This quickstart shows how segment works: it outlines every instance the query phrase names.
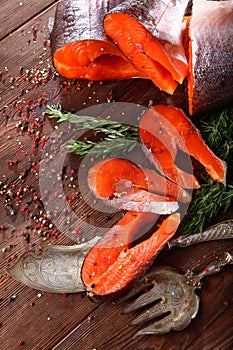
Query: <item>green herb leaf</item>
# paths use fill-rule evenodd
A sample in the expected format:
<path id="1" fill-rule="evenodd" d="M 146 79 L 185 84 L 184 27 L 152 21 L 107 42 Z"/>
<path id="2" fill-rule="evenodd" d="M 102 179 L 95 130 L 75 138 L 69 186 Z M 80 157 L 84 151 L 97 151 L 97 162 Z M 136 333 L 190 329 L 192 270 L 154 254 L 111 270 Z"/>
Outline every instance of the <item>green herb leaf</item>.
<path id="1" fill-rule="evenodd" d="M 229 173 L 229 167 L 232 171 L 233 167 L 233 107 L 223 111 L 220 113 L 216 113 L 211 115 L 207 115 L 203 117 L 198 120 L 197 125 L 201 133 L 203 138 L 216 155 L 227 162 L 228 166 L 228 175 Z"/>
<path id="2" fill-rule="evenodd" d="M 99 142 L 87 141 L 82 141 L 78 140 L 70 141 L 67 147 L 69 152 L 77 154 L 81 156 L 87 155 L 92 157 L 100 157 L 104 159 L 108 156 L 112 157 L 116 157 L 122 155 L 122 153 L 128 153 L 135 149 L 137 145 L 137 140 L 126 138 L 115 137 L 113 140 L 110 136 Z"/>
<path id="3" fill-rule="evenodd" d="M 109 146 L 113 150 L 115 143 L 115 147 L 118 151 L 120 148 L 119 140 L 126 139 L 137 140 L 138 136 L 138 128 L 134 126 L 126 125 L 120 123 L 109 119 L 104 119 L 88 116 L 82 116 L 74 114 L 70 112 L 61 112 L 61 107 L 58 103 L 58 105 L 48 106 L 48 109 L 45 113 L 51 118 L 56 118 L 59 123 L 66 121 L 75 124 L 75 130 L 77 131 L 84 130 L 96 132 L 98 134 L 104 134 L 104 139 L 109 138 Z M 97 144 L 103 140 L 103 136 L 102 138 L 95 142 L 89 141 L 85 142 L 81 141 L 74 141 L 70 143 L 68 147 L 69 151 L 77 154 L 81 156 L 88 154 L 90 154 L 90 151 L 93 147 L 92 155 L 99 155 L 101 150 L 102 146 L 96 147 Z M 110 144 L 110 139 L 115 142 Z M 124 147 L 124 143 L 121 143 L 121 146 Z"/>
<path id="4" fill-rule="evenodd" d="M 220 113 L 204 116 L 195 122 L 196 125 L 200 131 L 202 136 L 206 143 L 213 151 L 217 156 L 226 161 L 227 165 L 227 182 L 226 187 L 222 184 L 214 182 L 209 176 L 203 175 L 203 183 L 200 189 L 196 191 L 192 202 L 187 213 L 182 221 L 178 231 L 181 234 L 186 236 L 195 233 L 202 232 L 215 216 L 221 212 L 224 213 L 233 203 L 233 108 L 229 108 Z"/>
<path id="5" fill-rule="evenodd" d="M 48 110 L 45 113 L 51 118 L 56 118 L 58 123 L 62 123 L 62 122 L 66 121 L 70 123 L 75 124 L 75 130 L 79 131 L 80 130 L 89 130 L 94 131 L 98 133 L 103 133 L 107 136 L 114 138 L 125 138 L 136 139 L 138 134 L 138 128 L 130 125 L 121 124 L 121 123 L 114 121 L 110 119 L 103 119 L 94 117 L 77 115 L 70 112 L 62 112 L 60 104 L 52 106 L 48 106 Z"/>
<path id="6" fill-rule="evenodd" d="M 202 184 L 201 188 L 195 194 L 187 213 L 183 219 L 179 228 L 178 232 L 183 235 L 187 236 L 194 233 L 202 233 L 205 228 L 218 213 L 222 212 L 222 213 L 226 212 L 229 207 L 233 204 L 233 185 L 229 185 L 225 186 L 222 184 L 214 182 L 210 177 L 206 183 Z"/>
<path id="7" fill-rule="evenodd" d="M 229 108 L 220 113 L 209 114 L 193 121 L 199 129 L 204 140 L 217 156 L 226 161 L 228 170 L 227 173 L 227 182 L 226 187 L 222 184 L 214 182 L 206 173 L 203 173 L 203 181 L 200 189 L 194 192 L 193 200 L 186 215 L 182 221 L 178 231 L 181 234 L 186 236 L 190 234 L 199 232 L 202 233 L 205 228 L 216 215 L 221 212 L 225 212 L 233 203 L 233 108 Z M 136 146 L 137 142 L 129 142 L 138 140 L 138 128 L 123 124 L 107 119 L 103 119 L 86 116 L 79 116 L 69 112 L 62 112 L 60 104 L 54 106 L 49 106 L 46 112 L 50 118 L 56 118 L 59 123 L 66 121 L 74 123 L 77 131 L 86 129 L 95 131 L 100 137 L 96 142 L 88 140 L 84 142 L 80 140 L 70 141 L 68 148 L 69 152 L 72 152 L 81 156 L 85 156 L 87 154 L 91 156 L 100 156 L 104 159 L 107 155 L 116 156 L 121 152 L 128 152 Z"/>

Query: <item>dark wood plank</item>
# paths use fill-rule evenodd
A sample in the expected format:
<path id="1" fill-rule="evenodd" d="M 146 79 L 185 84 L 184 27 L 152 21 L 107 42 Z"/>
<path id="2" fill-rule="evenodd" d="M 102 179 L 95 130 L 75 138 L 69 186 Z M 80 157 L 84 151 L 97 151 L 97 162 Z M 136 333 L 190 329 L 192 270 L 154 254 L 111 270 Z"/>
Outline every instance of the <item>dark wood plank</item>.
<path id="1" fill-rule="evenodd" d="M 231 350 L 233 347 L 233 342 L 232 319 L 232 304 L 230 307 L 226 306 L 226 310 L 199 336 L 201 337 L 197 337 L 193 343 L 187 348 L 190 350 L 203 348 L 202 349 L 210 350 L 214 349 L 215 350 Z M 208 334 L 208 336 L 205 335 Z"/>
<path id="2" fill-rule="evenodd" d="M 40 14 L 17 30 L 10 36 L 1 41 L 1 48 L 0 58 L 2 75 L 0 81 L 0 110 L 4 109 L 7 115 L 11 110 L 10 104 L 14 101 L 15 104 L 24 104 L 19 102 L 27 99 L 36 101 L 36 97 L 45 98 L 43 86 L 48 82 L 53 82 L 55 81 L 50 79 L 53 74 L 50 56 L 48 25 L 49 18 L 54 15 L 55 5 Z M 48 98 L 53 98 L 53 91 L 55 95 L 60 91 L 56 84 L 56 86 L 52 86 L 46 91 L 50 91 Z M 32 29 L 32 28 L 37 27 L 36 38 Z M 18 46 L 14 46 L 16 42 Z"/>
<path id="3" fill-rule="evenodd" d="M 47 0 L 35 1 L 32 7 L 32 2 L 28 0 L 19 1 L 13 0 L 1 0 L 0 24 L 0 40 L 8 35 L 16 29 L 20 27 L 29 20 L 38 14 L 57 1 L 51 0 Z"/>
<path id="4" fill-rule="evenodd" d="M 207 343 L 202 339 L 206 338 L 209 339 L 208 333 L 213 331 L 213 327 L 218 322 L 218 318 L 222 318 L 227 309 L 230 318 L 233 314 L 232 305 L 232 267 L 227 267 L 224 271 L 217 276 L 212 276 L 205 279 L 201 292 L 199 292 L 201 299 L 201 306 L 197 317 L 185 330 L 178 332 L 172 332 L 168 335 L 160 336 L 146 336 L 133 339 L 133 336 L 140 327 L 129 327 L 128 323 L 133 320 L 135 314 L 122 315 L 119 305 L 110 304 L 105 308 L 101 307 L 97 309 L 91 314 L 93 318 L 89 325 L 87 320 L 86 319 L 80 324 L 55 347 L 54 350 L 83 349 L 87 350 L 94 348 L 103 350 L 118 349 L 140 349 L 145 350 L 156 345 L 156 348 L 182 350 L 188 349 L 197 350 L 202 348 L 202 340 L 205 345 Z M 222 334 L 221 336 L 225 343 L 224 345 L 226 350 L 231 343 L 233 334 L 233 328 L 228 331 L 226 339 Z M 204 265 L 200 246 L 193 248 L 191 252 L 196 258 L 197 262 L 201 260 Z M 232 243 L 228 242 L 222 249 L 233 248 Z M 174 254 L 171 254 L 172 264 L 174 267 Z M 210 349 L 215 350 L 215 345 L 210 344 Z M 182 263 L 182 257 L 177 265 L 178 268 Z M 168 263 L 164 257 L 164 264 Z M 196 341 L 198 339 L 197 345 L 193 345 Z M 219 323 L 219 328 L 219 331 L 221 327 Z"/>
<path id="5" fill-rule="evenodd" d="M 14 302 L 10 302 L 10 298 L 5 304 L 4 309 L 4 321 L 1 333 L 1 345 L 3 349 L 13 349 L 17 348 L 17 340 L 24 340 L 24 348 L 29 349 L 47 349 L 58 342 L 79 323 L 83 321 L 98 305 L 90 302 L 80 294 L 70 295 L 66 298 L 61 295 L 53 295 L 43 292 L 41 298 L 39 292 L 30 290 L 22 286 L 20 291 L 11 287 L 14 291 L 16 297 Z"/>
<path id="6" fill-rule="evenodd" d="M 233 331 L 231 324 L 233 315 L 232 278 L 232 266 L 226 267 L 219 275 L 208 277 L 204 282 L 202 290 L 198 292 L 201 297 L 201 306 L 197 317 L 185 330 L 158 337 L 153 335 L 134 339 L 133 336 L 139 327 L 128 327 L 128 323 L 133 319 L 134 315 L 122 315 L 122 306 L 116 301 L 101 299 L 96 303 L 91 302 L 84 293 L 65 296 L 56 294 L 42 293 L 21 285 L 6 275 L 3 268 L 15 261 L 18 255 L 24 251 L 33 248 L 37 251 L 46 244 L 61 244 L 72 245 L 77 241 L 67 233 L 73 228 L 65 217 L 59 217 L 56 228 L 51 230 L 41 230 L 40 220 L 46 212 L 33 202 L 24 210 L 32 194 L 41 195 L 38 179 L 39 168 L 50 168 L 46 158 L 42 160 L 44 149 L 43 142 L 39 144 L 37 150 L 33 149 L 35 136 L 28 127 L 22 129 L 18 122 L 24 122 L 28 115 L 30 128 L 36 117 L 41 124 L 35 129 L 39 134 L 41 140 L 49 138 L 54 130 L 54 123 L 42 116 L 46 103 L 61 102 L 64 109 L 79 111 L 90 106 L 107 102 L 111 91 L 116 102 L 129 102 L 147 106 L 151 103 L 172 103 L 187 110 L 187 95 L 184 86 L 180 87 L 172 97 L 162 93 L 147 80 L 108 81 L 101 84 L 97 82 L 91 84 L 85 81 L 72 81 L 68 84 L 58 78 L 52 66 L 47 29 L 49 17 L 54 15 L 56 1 L 42 1 L 29 7 L 29 1 L 21 1 L 24 5 L 17 9 L 18 1 L 2 1 L 5 8 L 15 9 L 13 17 L 2 20 L 9 21 L 3 32 L 4 38 L 1 42 L 0 69 L 3 73 L 0 80 L 0 151 L 1 157 L 0 188 L 0 225 L 6 225 L 6 230 L 0 230 L 0 245 L 1 327 L 1 349 L 17 349 L 19 339 L 24 342 L 23 349 L 34 350 L 50 349 L 89 350 L 97 349 L 116 350 L 120 349 L 133 350 L 171 349 L 184 350 L 214 349 L 228 350 L 232 348 Z M 163 250 L 156 260 L 155 264 L 166 264 L 177 267 L 185 272 L 187 268 L 199 269 L 209 261 L 213 252 L 220 254 L 227 249 L 233 249 L 232 240 L 202 244 L 184 249 L 175 248 L 171 251 Z M 106 219 L 106 215 L 90 211 L 80 197 L 76 197 L 71 210 L 81 210 L 85 213 L 89 213 L 88 222 L 93 224 L 97 223 L 100 227 L 111 227 L 117 220 L 118 214 Z M 64 188 L 68 196 L 74 192 L 69 186 L 70 171 L 80 163 L 78 157 L 68 156 L 65 161 L 66 170 L 64 174 L 67 178 L 64 182 Z M 14 196 L 23 188 L 29 187 L 30 191 L 26 191 L 19 202 L 13 197 L 12 204 L 18 212 L 13 217 L 5 207 L 7 191 L 11 190 Z M 21 175 L 33 161 L 35 164 L 22 181 Z M 41 72 L 49 73 L 47 78 L 38 82 Z M 225 217 L 233 217 L 232 207 Z M 58 238 L 55 234 L 55 229 L 59 229 L 61 233 Z M 31 234 L 28 243 L 23 234 Z M 73 181 L 78 184 L 76 172 Z M 36 38 L 32 30 L 37 27 Z M 30 216 L 38 214 L 38 220 Z M 10 160 L 14 161 L 13 165 L 8 164 Z M 9 31 L 13 34 L 6 36 Z M 27 102 L 30 101 L 30 109 Z"/>

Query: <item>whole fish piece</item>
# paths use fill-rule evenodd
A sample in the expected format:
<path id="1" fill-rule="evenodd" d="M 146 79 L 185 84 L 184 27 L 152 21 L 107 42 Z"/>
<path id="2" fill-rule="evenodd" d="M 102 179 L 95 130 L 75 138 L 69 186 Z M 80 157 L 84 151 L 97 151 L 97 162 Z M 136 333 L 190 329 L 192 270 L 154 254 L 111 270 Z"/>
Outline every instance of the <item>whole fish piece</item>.
<path id="1" fill-rule="evenodd" d="M 107 38 L 103 28 L 103 19 L 106 13 L 115 6 L 122 2 L 122 0 L 63 0 L 58 3 L 55 15 L 54 25 L 51 34 L 51 47 L 54 65 L 59 74 L 67 78 L 76 78 L 92 80 L 119 79 L 137 77 L 142 77 L 142 75 L 128 60 L 111 40 Z"/>
<path id="2" fill-rule="evenodd" d="M 216 1 L 202 0 L 194 0 L 193 3 L 192 15 L 190 23 L 190 35 L 189 72 L 188 84 L 189 98 L 189 114 L 196 115 L 213 110 L 224 108 L 228 105 L 233 103 L 233 0 Z"/>
<path id="3" fill-rule="evenodd" d="M 104 23 L 104 28 L 107 35 L 113 40 L 139 71 L 153 81 L 156 86 L 172 95 L 177 86 L 177 82 L 182 83 L 188 72 L 188 66 L 182 42 L 182 22 L 188 0 L 126 0 L 114 8 L 105 16 Z"/>

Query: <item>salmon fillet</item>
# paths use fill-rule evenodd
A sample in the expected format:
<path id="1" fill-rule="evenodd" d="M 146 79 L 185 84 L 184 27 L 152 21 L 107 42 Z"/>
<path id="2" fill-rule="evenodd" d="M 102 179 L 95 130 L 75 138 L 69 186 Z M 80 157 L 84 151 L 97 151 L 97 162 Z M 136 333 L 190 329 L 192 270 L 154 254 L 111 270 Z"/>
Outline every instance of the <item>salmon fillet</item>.
<path id="1" fill-rule="evenodd" d="M 116 293 L 123 290 L 134 281 L 142 277 L 144 272 L 149 268 L 158 254 L 165 245 L 169 239 L 173 236 L 177 229 L 180 222 L 180 217 L 178 213 L 172 214 L 166 218 L 155 232 L 151 236 L 151 237 L 131 248 L 124 241 L 125 239 L 123 234 L 122 237 L 123 241 L 121 249 L 114 247 L 115 241 L 115 236 L 110 234 L 110 237 L 104 237 L 102 241 L 97 243 L 88 253 L 83 264 L 81 274 L 83 282 L 88 290 L 98 295 L 106 295 Z M 137 213 L 138 217 L 134 220 L 140 220 L 139 215 L 144 219 L 143 217 L 146 213 Z M 111 242 L 110 247 L 106 246 L 106 241 Z M 124 232 L 126 236 L 128 231 Z"/>
<path id="2" fill-rule="evenodd" d="M 114 8 L 104 17 L 104 28 L 106 33 L 117 45 L 121 50 L 141 73 L 153 81 L 155 85 L 169 94 L 173 94 L 177 86 L 177 82 L 182 83 L 188 72 L 188 66 L 182 42 L 182 21 L 188 1 L 186 0 L 167 1 L 163 0 L 126 0 Z"/>
<path id="3" fill-rule="evenodd" d="M 179 149 L 193 157 L 201 163 L 209 174 L 215 181 L 225 183 L 227 170 L 226 163 L 215 155 L 206 144 L 202 138 L 198 130 L 182 110 L 172 106 L 158 105 L 153 107 L 141 117 L 139 128 L 140 132 L 140 136 L 145 146 L 145 151 L 152 162 L 164 175 L 181 186 L 187 188 L 198 188 L 199 184 L 194 175 L 183 171 L 176 166 L 175 161 L 178 149 Z"/>
<path id="4" fill-rule="evenodd" d="M 143 198 L 142 194 L 147 192 L 156 193 L 161 196 L 153 197 L 158 200 L 165 199 L 169 200 L 169 198 L 184 203 L 189 203 L 192 197 L 183 188 L 161 176 L 153 170 L 144 168 L 128 160 L 119 158 L 110 158 L 105 160 L 100 161 L 91 167 L 88 173 L 88 185 L 95 195 L 99 198 L 105 199 L 109 202 L 115 198 L 116 200 L 122 194 L 124 194 L 126 203 L 131 198 L 133 193 L 137 194 L 137 191 L 133 192 L 132 189 L 141 190 L 141 198 Z"/>

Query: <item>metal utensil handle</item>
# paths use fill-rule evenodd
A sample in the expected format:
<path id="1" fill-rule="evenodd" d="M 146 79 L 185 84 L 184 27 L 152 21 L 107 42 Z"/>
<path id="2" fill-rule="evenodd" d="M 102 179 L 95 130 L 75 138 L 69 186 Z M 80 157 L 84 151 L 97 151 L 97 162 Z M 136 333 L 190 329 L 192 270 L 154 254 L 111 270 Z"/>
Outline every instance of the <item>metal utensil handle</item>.
<path id="1" fill-rule="evenodd" d="M 228 239 L 233 238 L 233 220 L 226 220 L 228 221 L 221 222 L 215 225 L 211 226 L 202 233 L 199 233 L 191 235 L 187 237 L 181 237 L 174 239 L 173 239 L 168 243 L 168 247 L 171 248 L 175 246 L 180 247 L 186 247 L 196 243 L 199 243 L 214 240 Z"/>
<path id="2" fill-rule="evenodd" d="M 186 275 L 188 284 L 191 285 L 196 288 L 200 288 L 202 286 L 201 285 L 200 281 L 205 277 L 216 273 L 220 271 L 222 267 L 228 264 L 233 264 L 233 257 L 232 253 L 228 252 L 225 252 L 219 259 L 215 260 L 214 260 L 210 263 L 203 269 L 199 272 L 200 273 L 195 274 L 191 271 L 187 271 Z"/>

